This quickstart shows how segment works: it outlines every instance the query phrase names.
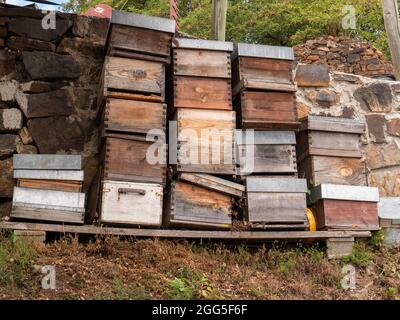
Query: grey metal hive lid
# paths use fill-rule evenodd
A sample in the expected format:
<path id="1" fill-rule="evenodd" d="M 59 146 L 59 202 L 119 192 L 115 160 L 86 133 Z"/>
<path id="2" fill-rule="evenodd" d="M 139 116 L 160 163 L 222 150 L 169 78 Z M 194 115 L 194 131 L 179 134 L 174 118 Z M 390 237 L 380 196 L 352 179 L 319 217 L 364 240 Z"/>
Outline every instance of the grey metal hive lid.
<path id="1" fill-rule="evenodd" d="M 17 154 L 13 156 L 13 169 L 24 169 L 47 170 L 81 170 L 81 155 L 69 155 L 47 154 L 37 154 L 33 155 L 29 154 Z"/>
<path id="2" fill-rule="evenodd" d="M 223 51 L 232 52 L 233 50 L 233 43 L 231 42 L 222 41 L 208 40 L 199 39 L 179 38 L 175 38 L 173 41 L 173 48 L 196 49 L 210 50 L 217 51 Z"/>
<path id="3" fill-rule="evenodd" d="M 321 199 L 343 200 L 354 201 L 379 202 L 379 192 L 378 188 L 373 187 L 357 186 L 346 185 L 326 184 L 320 184 L 312 189 L 310 195 L 310 202 L 314 203 Z"/>
<path id="4" fill-rule="evenodd" d="M 363 121 L 355 119 L 342 118 L 338 117 L 332 117 L 312 115 L 309 115 L 300 119 L 301 124 L 299 129 L 300 131 L 309 130 L 325 131 L 338 132 L 355 133 L 362 134 L 364 131 L 364 127 L 365 125 Z"/>
<path id="5" fill-rule="evenodd" d="M 248 144 L 261 145 L 271 145 L 292 144 L 296 144 L 296 139 L 294 131 L 264 131 L 236 130 L 236 141 L 237 145 L 244 145 Z M 252 139 L 252 131 L 254 134 L 254 139 Z"/>
<path id="6" fill-rule="evenodd" d="M 260 176 L 251 176 L 246 178 L 246 186 L 247 192 L 269 192 L 299 193 L 304 193 L 308 192 L 306 179 L 288 178 L 272 178 Z"/>
<path id="7" fill-rule="evenodd" d="M 380 201 L 378 204 L 378 214 L 379 218 L 384 219 L 394 219 L 392 220 L 400 219 L 400 197 L 382 197 L 381 199 L 380 197 Z"/>
<path id="8" fill-rule="evenodd" d="M 247 57 L 254 57 L 275 59 L 284 60 L 294 60 L 294 51 L 292 47 L 283 47 L 279 46 L 263 45 L 242 43 L 238 43 L 234 45 L 234 50 L 232 55 L 232 59 L 242 56 Z"/>
<path id="9" fill-rule="evenodd" d="M 175 20 L 170 19 L 151 16 L 148 16 L 130 12 L 125 12 L 116 10 L 112 10 L 111 24 L 118 24 L 147 29 L 150 29 L 173 34 L 175 33 Z"/>

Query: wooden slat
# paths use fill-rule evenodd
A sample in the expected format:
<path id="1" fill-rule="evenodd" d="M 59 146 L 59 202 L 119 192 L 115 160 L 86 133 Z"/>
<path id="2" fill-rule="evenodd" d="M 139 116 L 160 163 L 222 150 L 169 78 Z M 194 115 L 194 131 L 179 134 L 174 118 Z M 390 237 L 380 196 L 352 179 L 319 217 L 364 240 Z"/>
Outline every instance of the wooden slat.
<path id="1" fill-rule="evenodd" d="M 121 57 L 123 58 L 136 59 L 148 61 L 152 61 L 164 63 L 169 64 L 170 62 L 170 56 L 160 56 L 150 55 L 145 53 L 133 52 L 128 49 L 121 49 L 117 48 L 109 47 L 107 52 L 107 56 Z"/>
<path id="2" fill-rule="evenodd" d="M 106 137 L 106 149 L 105 160 L 104 177 L 105 179 L 116 180 L 134 181 L 164 183 L 165 181 L 166 168 L 165 159 L 166 155 L 163 154 L 163 164 L 150 164 L 147 160 L 146 155 L 148 147 L 153 143 L 150 141 L 144 141 L 124 139 L 124 136 L 115 135 L 115 137 Z"/>
<path id="3" fill-rule="evenodd" d="M 340 118 L 336 117 L 328 117 L 311 115 L 304 118 L 300 119 L 301 123 L 300 131 L 305 130 L 326 131 L 333 132 L 354 133 L 359 135 L 363 133 L 365 124 L 360 120 Z"/>
<path id="4" fill-rule="evenodd" d="M 292 173 L 297 172 L 296 156 L 294 146 L 290 145 L 255 145 L 251 146 L 247 145 L 239 145 L 238 150 L 239 154 L 237 158 L 237 161 L 239 165 L 239 170 L 240 174 L 265 173 Z M 249 150 L 253 151 L 252 155 Z"/>
<path id="5" fill-rule="evenodd" d="M 213 190 L 229 195 L 238 197 L 242 197 L 245 190 L 245 186 L 223 179 L 215 177 L 210 175 L 204 174 L 181 173 L 179 177 L 180 180 L 183 180 L 211 190 Z"/>
<path id="6" fill-rule="evenodd" d="M 142 93 L 155 94 L 163 96 L 165 95 L 165 68 L 164 64 L 158 62 L 129 59 L 117 57 L 106 57 L 105 64 L 104 87 L 121 90 L 133 91 L 133 93 Z"/>
<path id="7" fill-rule="evenodd" d="M 111 27 L 111 31 L 109 41 L 109 46 L 114 48 L 127 50 L 160 56 L 169 56 L 171 41 L 171 35 L 167 33 L 154 30 L 133 27 L 113 24 Z"/>
<path id="8" fill-rule="evenodd" d="M 314 232 L 304 231 L 266 231 L 268 232 L 258 231 L 253 232 L 245 231 L 226 231 L 184 230 L 137 229 L 133 228 L 99 227 L 90 225 L 78 226 L 50 224 L 29 223 L 19 222 L 10 222 L 0 221 L 0 229 L 29 230 L 35 230 L 62 233 L 68 233 L 110 235 L 146 237 L 174 238 L 201 239 L 240 240 L 253 240 L 264 241 L 287 240 L 327 239 L 330 238 L 356 237 L 371 237 L 370 231 L 318 231 Z"/>
<path id="9" fill-rule="evenodd" d="M 192 76 L 212 78 L 222 78 L 231 79 L 231 70 L 230 55 L 228 52 L 218 51 L 199 50 L 189 49 L 174 49 L 173 57 L 174 71 L 174 75 L 187 76 Z"/>
<path id="10" fill-rule="evenodd" d="M 82 181 L 69 181 L 47 180 L 24 179 L 18 179 L 17 183 L 17 187 L 38 189 L 51 190 L 67 191 L 74 192 L 82 192 Z"/>
<path id="11" fill-rule="evenodd" d="M 106 95 L 108 98 L 112 98 L 130 100 L 142 101 L 153 102 L 163 102 L 163 98 L 160 96 L 152 95 L 148 95 L 136 94 L 124 92 L 114 92 L 109 90 Z"/>
<path id="12" fill-rule="evenodd" d="M 241 81 L 237 83 L 234 87 L 232 91 L 232 96 L 234 97 L 240 93 L 244 90 L 249 89 L 254 90 L 258 90 L 282 92 L 296 92 L 297 90 L 297 85 L 295 84 L 290 84 L 274 83 L 262 81 L 252 80 L 241 80 Z"/>
<path id="13" fill-rule="evenodd" d="M 198 227 L 206 225 L 215 227 L 226 228 L 231 225 L 232 199 L 230 196 L 202 187 L 185 182 L 178 181 L 180 182 L 174 182 L 171 187 L 171 206 L 167 220 L 167 224 L 169 225 L 178 227 L 192 225 L 193 221 L 193 227 Z"/>
<path id="14" fill-rule="evenodd" d="M 108 99 L 106 104 L 105 125 L 106 130 L 137 133 L 147 134 L 151 129 L 157 129 L 165 133 L 166 123 L 166 105 L 164 104 L 140 101 L 117 99 Z"/>
<path id="15" fill-rule="evenodd" d="M 314 211 L 316 215 L 317 227 L 319 229 L 330 229 L 365 230 L 379 230 L 379 225 L 377 209 L 377 202 L 348 201 L 324 199 L 317 202 L 314 207 Z"/>
<path id="16" fill-rule="evenodd" d="M 30 220 L 47 221 L 69 223 L 80 224 L 84 223 L 84 212 L 78 212 L 59 210 L 39 208 L 21 207 L 16 206 L 12 208 L 11 218 L 16 219 L 23 219 Z"/>
<path id="17" fill-rule="evenodd" d="M 174 108 L 193 108 L 204 109 L 227 110 L 232 110 L 231 89 L 230 80 L 224 79 L 205 78 L 180 76 L 174 76 Z"/>
<path id="18" fill-rule="evenodd" d="M 262 128 L 269 129 L 271 125 L 275 125 L 275 129 L 281 128 L 282 129 L 297 127 L 298 123 L 297 118 L 297 111 L 295 103 L 295 98 L 294 93 L 274 92 L 243 91 L 241 97 L 235 100 L 236 105 L 236 109 L 240 111 L 240 123 L 243 128 Z"/>
<path id="19" fill-rule="evenodd" d="M 316 185 L 326 183 L 366 186 L 367 184 L 367 180 L 365 166 L 361 159 L 355 158 L 328 157 L 318 156 L 310 156 L 298 163 L 298 167 L 299 177 L 307 179 L 310 185 Z"/>

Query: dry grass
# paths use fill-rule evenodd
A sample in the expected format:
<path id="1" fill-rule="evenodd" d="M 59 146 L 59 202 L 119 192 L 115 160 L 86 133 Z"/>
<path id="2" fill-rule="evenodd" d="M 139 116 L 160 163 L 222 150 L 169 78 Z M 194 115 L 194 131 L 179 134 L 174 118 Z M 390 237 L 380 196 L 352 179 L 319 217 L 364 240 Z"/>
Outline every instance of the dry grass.
<path id="1" fill-rule="evenodd" d="M 88 243 L 82 244 L 75 238 L 67 238 L 48 244 L 43 249 L 17 245 L 8 237 L 2 237 L 0 249 L 0 272 L 18 270 L 11 284 L 8 278 L 0 283 L 0 298 L 6 299 L 214 299 L 399 299 L 400 283 L 400 250 L 373 249 L 369 246 L 361 244 L 357 248 L 354 255 L 346 261 L 331 262 L 325 257 L 324 250 L 314 245 L 306 247 L 300 246 L 293 247 L 279 246 L 268 249 L 263 247 L 254 249 L 243 246 L 231 248 L 218 244 L 201 245 L 192 243 L 156 240 L 137 240 L 131 239 L 121 240 L 112 237 L 98 238 Z M 56 265 L 57 290 L 44 290 L 40 288 L 40 274 L 32 273 L 31 264 Z M 357 269 L 357 289 L 352 291 L 341 289 L 341 268 L 344 263 L 353 263 Z"/>

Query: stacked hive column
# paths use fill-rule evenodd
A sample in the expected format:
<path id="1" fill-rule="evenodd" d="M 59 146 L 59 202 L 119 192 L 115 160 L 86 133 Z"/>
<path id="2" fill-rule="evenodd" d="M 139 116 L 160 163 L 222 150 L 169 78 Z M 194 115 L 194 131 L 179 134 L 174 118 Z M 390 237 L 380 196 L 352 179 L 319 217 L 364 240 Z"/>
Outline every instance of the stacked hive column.
<path id="1" fill-rule="evenodd" d="M 170 159 L 174 174 L 166 206 L 166 224 L 174 227 L 205 228 L 215 228 L 222 229 L 231 227 L 232 199 L 232 191 L 226 191 L 230 188 L 236 189 L 237 185 L 223 178 L 214 176 L 232 177 L 235 173 L 235 154 L 234 149 L 235 113 L 232 109 L 231 92 L 231 63 L 230 56 L 233 49 L 233 43 L 225 42 L 176 38 L 173 43 L 173 54 L 171 78 L 172 87 L 169 108 L 170 121 L 169 140 L 170 152 L 174 152 L 176 162 Z M 171 147 L 176 145 L 176 151 Z"/>
<path id="2" fill-rule="evenodd" d="M 292 48 L 238 43 L 235 48 L 232 60 L 232 81 L 234 108 L 237 112 L 237 125 L 243 132 L 238 132 L 237 141 L 237 149 L 238 175 L 245 183 L 247 188 L 246 203 L 244 209 L 244 216 L 251 228 L 262 229 L 305 229 L 308 225 L 306 210 L 306 196 L 307 188 L 305 180 L 297 179 L 296 144 L 295 130 L 299 126 L 295 101 L 295 93 L 297 88 L 293 80 L 293 61 L 294 57 Z"/>
<path id="3" fill-rule="evenodd" d="M 165 90 L 165 73 L 170 60 L 170 50 L 172 38 L 175 31 L 175 22 L 171 20 L 128 13 L 113 11 L 107 45 L 107 54 L 104 66 L 98 104 L 99 113 L 98 118 L 101 128 L 102 156 L 104 160 L 102 171 L 99 175 L 101 200 L 99 219 L 102 223 L 160 227 L 162 222 L 163 189 L 166 179 L 166 149 L 165 145 L 166 117 Z"/>

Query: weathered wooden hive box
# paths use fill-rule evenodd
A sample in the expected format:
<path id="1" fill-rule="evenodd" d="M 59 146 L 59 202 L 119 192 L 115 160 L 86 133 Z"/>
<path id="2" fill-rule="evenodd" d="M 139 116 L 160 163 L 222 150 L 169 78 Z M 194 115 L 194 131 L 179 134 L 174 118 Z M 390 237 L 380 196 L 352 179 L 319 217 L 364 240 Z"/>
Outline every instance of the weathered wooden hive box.
<path id="1" fill-rule="evenodd" d="M 179 38 L 174 38 L 173 43 L 173 96 L 171 106 L 174 108 L 193 108 L 223 110 L 232 110 L 231 87 L 231 64 L 230 55 L 233 49 L 233 44 L 229 42 Z"/>
<path id="2" fill-rule="evenodd" d="M 183 181 L 174 181 L 168 194 L 165 209 L 165 225 L 171 227 L 197 229 L 230 229 L 232 222 L 232 196 L 197 185 Z"/>
<path id="3" fill-rule="evenodd" d="M 235 112 L 231 111 L 178 108 L 176 110 L 174 118 L 177 122 L 177 172 L 183 172 L 211 173 L 218 174 L 235 174 Z M 171 136 L 169 141 L 171 146 Z"/>
<path id="4" fill-rule="evenodd" d="M 363 161 L 359 146 L 360 141 L 360 137 L 364 130 L 364 123 L 358 120 L 317 116 L 309 116 L 301 120 L 301 126 L 297 138 L 297 152 L 299 176 L 307 178 L 308 182 L 312 185 L 316 185 L 325 183 L 366 186 L 366 182 L 365 165 Z"/>
<path id="5" fill-rule="evenodd" d="M 297 174 L 296 149 L 295 151 L 296 140 L 295 133 L 291 131 L 238 131 L 236 136 L 237 152 L 236 160 L 238 165 L 238 175 L 258 174 L 262 173 L 269 174 Z"/>
<path id="6" fill-rule="evenodd" d="M 295 93 L 297 88 L 293 81 L 293 64 L 294 56 L 292 48 L 238 43 L 235 47 L 232 57 L 232 81 L 235 110 L 238 112 L 238 125 L 242 128 L 267 129 L 295 129 L 299 124 L 297 118 L 297 112 L 295 100 Z"/>
<path id="7" fill-rule="evenodd" d="M 106 103 L 103 117 L 101 123 L 104 123 L 103 132 L 103 136 L 107 134 L 107 132 L 126 133 L 141 134 L 150 134 L 152 132 L 165 135 L 166 125 L 166 104 L 155 102 L 109 98 Z"/>
<path id="8" fill-rule="evenodd" d="M 152 17 L 129 12 L 130 13 L 113 10 L 110 26 L 108 41 L 108 50 L 107 55 L 112 56 L 117 56 L 131 58 L 137 58 L 143 60 L 149 60 L 163 62 L 168 62 L 170 55 L 171 41 L 175 31 L 175 21 L 173 20 L 157 17 Z"/>
<path id="9" fill-rule="evenodd" d="M 378 212 L 379 193 L 378 189 L 373 187 L 326 184 L 322 184 L 313 188 L 310 194 L 309 201 L 313 207 L 317 222 L 317 229 L 345 229 L 368 230 L 375 230 L 379 229 Z"/>
<path id="10" fill-rule="evenodd" d="M 85 208 L 85 194 L 81 192 L 84 175 L 81 169 L 81 156 L 77 155 L 21 155 L 14 155 L 13 161 L 14 177 L 17 181 L 14 191 L 11 218 L 17 219 L 47 221 L 80 224 L 84 222 Z"/>
<path id="11" fill-rule="evenodd" d="M 252 228 L 271 229 L 296 229 L 303 230 L 308 227 L 308 221 L 306 213 L 307 205 L 306 201 L 307 185 L 305 179 L 287 178 L 274 178 L 259 176 L 250 176 L 246 178 L 246 188 L 247 192 L 246 203 L 244 211 L 245 217 Z"/>
<path id="12" fill-rule="evenodd" d="M 118 181 L 111 181 L 105 180 L 102 185 L 101 199 L 100 220 L 103 224 L 131 225 L 143 227 L 160 227 L 162 223 L 163 186 L 161 184 Z"/>
<path id="13" fill-rule="evenodd" d="M 145 137 L 133 135 L 115 135 L 109 134 L 106 138 L 103 150 L 104 164 L 104 174 L 103 178 L 106 180 L 112 180 L 134 182 L 152 182 L 161 184 L 165 184 L 166 174 L 166 150 L 160 150 L 153 140 L 146 140 Z M 148 157 L 148 149 L 154 146 L 154 155 L 159 161 L 152 163 Z"/>

